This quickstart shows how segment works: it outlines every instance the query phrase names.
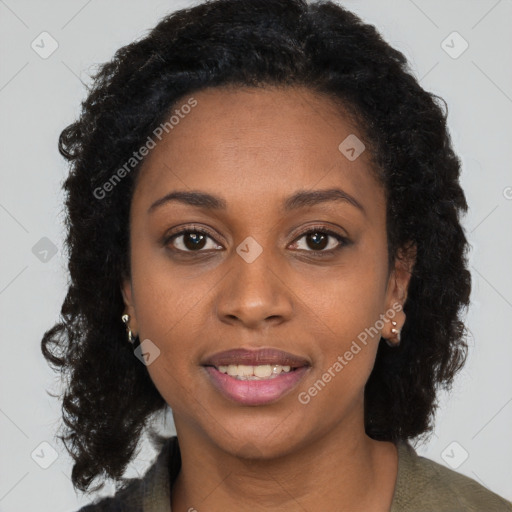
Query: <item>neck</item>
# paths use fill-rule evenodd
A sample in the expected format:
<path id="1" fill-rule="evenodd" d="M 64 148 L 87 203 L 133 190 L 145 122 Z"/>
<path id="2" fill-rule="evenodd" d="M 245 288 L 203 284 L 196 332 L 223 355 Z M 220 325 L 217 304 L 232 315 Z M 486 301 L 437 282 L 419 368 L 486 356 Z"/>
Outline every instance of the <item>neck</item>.
<path id="1" fill-rule="evenodd" d="M 244 459 L 220 449 L 211 439 L 183 425 L 175 418 L 182 459 L 181 470 L 172 488 L 171 497 L 173 512 L 193 510 L 215 512 L 228 510 L 281 512 L 295 510 L 320 510 L 386 512 L 390 509 L 397 473 L 397 453 L 395 444 L 373 440 L 366 435 L 363 428 L 349 428 L 340 426 L 323 436 L 305 440 L 303 444 L 287 455 L 271 459 Z"/>

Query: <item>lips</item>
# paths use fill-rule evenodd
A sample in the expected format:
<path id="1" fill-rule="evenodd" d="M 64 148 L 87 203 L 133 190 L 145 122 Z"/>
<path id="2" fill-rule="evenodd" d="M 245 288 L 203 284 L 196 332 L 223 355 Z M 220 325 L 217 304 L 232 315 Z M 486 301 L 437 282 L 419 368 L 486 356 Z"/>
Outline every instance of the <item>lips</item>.
<path id="1" fill-rule="evenodd" d="M 272 348 L 265 348 L 253 350 L 239 348 L 217 353 L 208 357 L 201 363 L 205 370 L 205 374 L 213 387 L 228 400 L 242 406 L 262 406 L 277 402 L 290 393 L 304 379 L 311 369 L 311 362 L 305 358 L 286 352 Z M 290 368 L 270 377 L 261 377 L 254 380 L 241 380 L 237 377 L 224 373 L 220 367 L 229 367 L 238 366 L 238 370 L 244 367 L 260 367 L 264 365 L 273 365 Z"/>
<path id="2" fill-rule="evenodd" d="M 217 353 L 207 358 L 202 364 L 204 366 L 212 366 L 218 368 L 219 366 L 240 365 L 255 366 L 268 364 L 273 365 L 289 366 L 294 369 L 310 365 L 308 360 L 299 356 L 279 350 L 270 348 L 266 348 L 257 350 L 234 349 Z"/>

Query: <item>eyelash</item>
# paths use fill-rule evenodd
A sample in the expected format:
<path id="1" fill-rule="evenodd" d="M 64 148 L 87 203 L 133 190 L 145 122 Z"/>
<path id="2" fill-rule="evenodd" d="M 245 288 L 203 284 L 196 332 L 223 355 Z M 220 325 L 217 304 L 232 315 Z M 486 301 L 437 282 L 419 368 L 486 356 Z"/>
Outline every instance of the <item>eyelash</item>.
<path id="1" fill-rule="evenodd" d="M 310 253 L 319 258 L 332 255 L 346 246 L 351 242 L 345 237 L 323 226 L 314 226 L 299 234 L 293 243 L 296 242 L 308 234 L 321 233 L 335 238 L 340 244 L 336 248 L 328 250 L 318 250 L 320 251 L 308 250 L 304 252 Z M 203 234 L 215 241 L 210 232 L 200 227 L 192 226 L 175 233 L 172 233 L 163 239 L 163 245 L 166 246 L 170 244 L 174 239 L 185 234 L 194 233 Z M 191 254 L 195 253 L 208 252 L 204 250 L 192 251 L 173 248 L 172 250 L 180 253 Z"/>

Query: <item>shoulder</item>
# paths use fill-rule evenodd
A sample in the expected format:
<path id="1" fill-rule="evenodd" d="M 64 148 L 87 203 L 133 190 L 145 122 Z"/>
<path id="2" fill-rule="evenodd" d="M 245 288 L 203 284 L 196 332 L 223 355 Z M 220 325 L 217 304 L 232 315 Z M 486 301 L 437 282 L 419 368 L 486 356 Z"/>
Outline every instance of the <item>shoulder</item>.
<path id="1" fill-rule="evenodd" d="M 479 512 L 483 511 L 504 512 L 512 512 L 512 503 L 489 490 L 474 480 L 429 459 L 418 455 L 409 443 L 402 441 L 397 444 L 399 459 L 398 475 L 391 512 L 425 512 L 429 511 L 442 512 Z"/>
<path id="2" fill-rule="evenodd" d="M 93 503 L 80 508 L 77 512 L 133 512 L 160 511 L 165 512 L 170 509 L 170 489 L 172 482 L 179 472 L 181 462 L 177 437 L 173 436 L 166 441 L 153 463 L 142 478 L 125 480 L 125 485 L 116 492 L 114 496 L 102 498 Z"/>
<path id="3" fill-rule="evenodd" d="M 125 488 L 116 492 L 115 496 L 103 498 L 93 503 L 80 508 L 78 512 L 142 512 L 143 508 L 141 485 L 142 479 L 136 479 L 128 484 Z"/>

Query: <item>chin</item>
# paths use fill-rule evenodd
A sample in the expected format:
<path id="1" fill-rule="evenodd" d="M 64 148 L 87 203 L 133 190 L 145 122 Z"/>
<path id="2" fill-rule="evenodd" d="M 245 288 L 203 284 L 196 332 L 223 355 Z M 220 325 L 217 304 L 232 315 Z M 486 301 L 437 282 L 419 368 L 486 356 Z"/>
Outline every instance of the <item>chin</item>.
<path id="1" fill-rule="evenodd" d="M 304 443 L 304 427 L 300 428 L 296 425 L 284 424 L 287 420 L 285 415 L 277 422 L 257 421 L 248 426 L 246 419 L 241 424 L 232 421 L 218 429 L 214 433 L 210 433 L 209 437 L 219 448 L 232 455 L 244 459 L 270 459 L 284 456 L 296 450 L 298 444 Z"/>

